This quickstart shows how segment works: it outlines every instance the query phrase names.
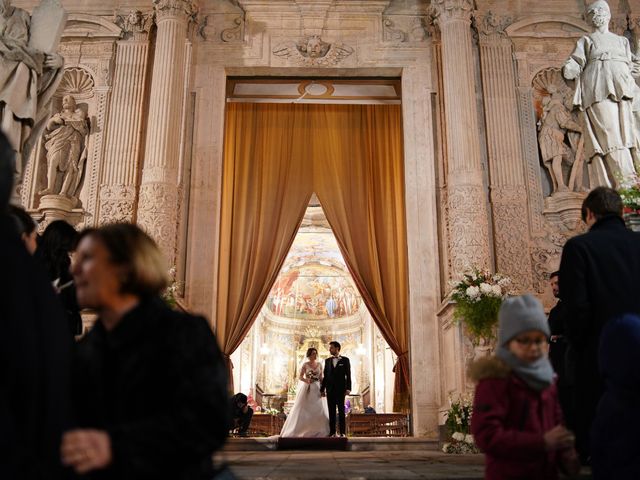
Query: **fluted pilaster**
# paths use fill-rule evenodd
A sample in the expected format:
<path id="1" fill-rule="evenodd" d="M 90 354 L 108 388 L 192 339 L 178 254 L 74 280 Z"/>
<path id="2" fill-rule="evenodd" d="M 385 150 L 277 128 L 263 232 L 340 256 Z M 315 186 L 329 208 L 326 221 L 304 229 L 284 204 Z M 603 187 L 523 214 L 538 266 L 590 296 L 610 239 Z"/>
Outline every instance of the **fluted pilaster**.
<path id="1" fill-rule="evenodd" d="M 496 268 L 499 272 L 509 275 L 521 289 L 526 290 L 531 286 L 532 270 L 529 249 L 529 236 L 527 202 L 522 144 L 520 137 L 518 109 L 517 87 L 512 52 L 512 43 L 503 31 L 512 21 L 511 17 L 497 16 L 488 11 L 486 14 L 477 18 L 479 37 L 482 83 L 485 102 L 485 114 L 487 133 L 488 160 L 490 176 L 490 197 L 494 228 Z"/>
<path id="2" fill-rule="evenodd" d="M 445 108 L 447 163 L 447 186 L 450 260 L 453 277 L 457 277 L 471 267 L 490 268 L 490 256 L 487 199 L 483 178 L 476 95 L 476 83 L 472 45 L 471 22 L 472 0 L 433 0 L 435 19 L 441 33 L 443 92 Z"/>
<path id="3" fill-rule="evenodd" d="M 136 198 L 136 186 L 139 170 L 143 108 L 149 47 L 148 34 L 152 19 L 150 14 L 144 15 L 139 12 L 133 12 L 125 17 L 119 17 L 125 33 L 126 39 L 117 42 L 117 46 L 113 84 L 113 92 L 109 114 L 106 145 L 101 177 L 99 217 L 99 224 L 120 221 L 133 221 Z"/>
<path id="4" fill-rule="evenodd" d="M 150 95 L 149 115 L 145 151 L 145 156 L 138 210 L 138 222 L 158 243 L 172 263 L 175 259 L 178 207 L 178 166 L 180 155 L 180 146 L 184 90 L 185 86 L 185 45 L 188 23 L 196 11 L 194 3 L 184 0 L 155 0 L 157 30 L 155 54 Z"/>

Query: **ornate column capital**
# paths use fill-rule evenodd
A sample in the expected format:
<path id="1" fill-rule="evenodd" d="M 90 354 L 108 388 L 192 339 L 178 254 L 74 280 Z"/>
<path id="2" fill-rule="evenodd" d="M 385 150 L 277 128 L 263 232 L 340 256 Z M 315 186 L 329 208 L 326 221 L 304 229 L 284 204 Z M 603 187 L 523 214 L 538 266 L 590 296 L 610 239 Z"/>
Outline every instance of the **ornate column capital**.
<path id="1" fill-rule="evenodd" d="M 158 22 L 167 19 L 174 18 L 187 20 L 193 17 L 197 14 L 198 10 L 196 3 L 192 0 L 154 0 L 153 2 Z"/>
<path id="2" fill-rule="evenodd" d="M 154 21 L 154 12 L 150 11 L 144 13 L 139 10 L 132 10 L 129 12 L 116 15 L 115 23 L 122 28 L 123 34 L 123 39 L 128 40 L 130 39 L 136 41 L 144 40 L 146 39 Z"/>
<path id="3" fill-rule="evenodd" d="M 449 21 L 456 21 L 454 20 L 471 22 L 471 17 L 474 7 L 473 0 L 432 0 L 431 9 L 435 22 L 440 25 Z"/>
<path id="4" fill-rule="evenodd" d="M 498 42 L 507 37 L 505 30 L 513 21 L 513 17 L 497 15 L 490 11 L 485 12 L 487 13 L 476 12 L 474 15 L 474 24 L 479 34 L 479 39 L 481 43 Z"/>

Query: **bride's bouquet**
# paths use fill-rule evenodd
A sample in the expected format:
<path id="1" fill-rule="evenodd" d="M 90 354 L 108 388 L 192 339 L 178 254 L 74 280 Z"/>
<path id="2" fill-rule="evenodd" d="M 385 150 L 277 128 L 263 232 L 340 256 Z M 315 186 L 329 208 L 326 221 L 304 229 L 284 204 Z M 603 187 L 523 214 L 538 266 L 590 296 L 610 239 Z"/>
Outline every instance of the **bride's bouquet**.
<path id="1" fill-rule="evenodd" d="M 308 370 L 305 374 L 305 378 L 307 379 L 308 383 L 307 394 L 310 390 L 311 384 L 319 381 L 319 376 L 317 372 L 313 370 Z"/>

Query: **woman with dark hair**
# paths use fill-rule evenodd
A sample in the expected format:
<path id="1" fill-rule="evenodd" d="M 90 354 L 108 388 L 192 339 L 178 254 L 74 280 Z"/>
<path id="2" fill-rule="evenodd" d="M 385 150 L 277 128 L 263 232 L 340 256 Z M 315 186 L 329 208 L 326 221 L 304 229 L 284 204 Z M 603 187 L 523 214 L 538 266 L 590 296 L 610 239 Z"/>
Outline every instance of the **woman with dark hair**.
<path id="1" fill-rule="evenodd" d="M 80 306 L 98 311 L 96 325 L 77 343 L 73 380 L 73 403 L 78 428 L 63 434 L 62 460 L 85 478 L 107 480 L 144 479 L 210 480 L 215 474 L 211 455 L 224 444 L 229 428 L 229 410 L 225 364 L 213 333 L 206 319 L 171 310 L 159 296 L 169 281 L 163 255 L 151 238 L 133 224 L 113 224 L 81 233 L 72 270 Z"/>
<path id="2" fill-rule="evenodd" d="M 78 233 L 73 226 L 62 220 L 56 220 L 48 225 L 39 239 L 36 256 L 44 266 L 63 306 L 66 311 L 70 334 L 74 336 L 82 333 L 82 321 L 76 297 L 76 292 L 70 272 L 71 256 L 75 250 L 78 239 Z"/>
<path id="3" fill-rule="evenodd" d="M 321 396 L 320 389 L 323 373 L 322 363 L 317 361 L 318 353 L 316 348 L 309 348 L 306 353 L 307 361 L 302 365 L 299 376 L 299 382 L 295 402 L 284 424 L 280 434 L 281 437 L 326 437 L 329 433 L 329 419 L 326 398 Z"/>
<path id="4" fill-rule="evenodd" d="M 35 253 L 37 246 L 37 224 L 33 219 L 22 207 L 14 205 L 9 205 L 9 214 L 15 219 L 18 232 L 28 252 L 32 255 Z"/>

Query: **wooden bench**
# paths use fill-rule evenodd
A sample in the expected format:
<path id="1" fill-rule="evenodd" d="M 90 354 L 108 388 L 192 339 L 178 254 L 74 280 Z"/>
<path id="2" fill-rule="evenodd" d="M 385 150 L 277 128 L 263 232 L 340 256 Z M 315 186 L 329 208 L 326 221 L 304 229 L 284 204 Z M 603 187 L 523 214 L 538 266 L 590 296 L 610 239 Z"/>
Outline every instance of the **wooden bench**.
<path id="1" fill-rule="evenodd" d="M 359 414 L 351 413 L 347 418 L 347 432 L 349 436 L 358 437 L 407 437 L 409 434 L 409 422 L 408 415 L 399 413 L 369 414 Z"/>

